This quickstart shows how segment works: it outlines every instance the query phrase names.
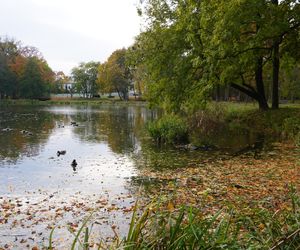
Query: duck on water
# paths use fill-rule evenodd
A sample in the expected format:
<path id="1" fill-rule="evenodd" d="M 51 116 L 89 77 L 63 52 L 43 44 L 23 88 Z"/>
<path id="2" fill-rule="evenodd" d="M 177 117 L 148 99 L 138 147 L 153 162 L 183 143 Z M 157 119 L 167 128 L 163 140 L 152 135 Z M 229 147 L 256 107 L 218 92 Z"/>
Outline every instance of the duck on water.
<path id="1" fill-rule="evenodd" d="M 66 150 L 61 150 L 57 151 L 57 156 L 59 157 L 61 155 L 65 155 L 66 154 Z"/>

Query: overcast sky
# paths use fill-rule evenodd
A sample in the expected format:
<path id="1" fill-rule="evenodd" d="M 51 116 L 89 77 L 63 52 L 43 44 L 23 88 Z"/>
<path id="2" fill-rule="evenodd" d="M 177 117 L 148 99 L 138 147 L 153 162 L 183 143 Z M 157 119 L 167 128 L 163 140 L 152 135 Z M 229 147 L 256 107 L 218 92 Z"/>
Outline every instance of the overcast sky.
<path id="1" fill-rule="evenodd" d="M 134 40 L 134 36 L 138 35 L 140 28 L 140 19 L 137 14 L 136 8 L 137 0 L 0 0 L 1 11 L 0 14 L 0 36 L 6 36 L 22 41 L 23 44 L 37 47 L 47 61 L 51 68 L 56 71 L 62 70 L 68 75 L 72 68 L 80 62 L 86 62 L 91 60 L 104 62 L 107 58 L 114 50 L 131 45 Z"/>

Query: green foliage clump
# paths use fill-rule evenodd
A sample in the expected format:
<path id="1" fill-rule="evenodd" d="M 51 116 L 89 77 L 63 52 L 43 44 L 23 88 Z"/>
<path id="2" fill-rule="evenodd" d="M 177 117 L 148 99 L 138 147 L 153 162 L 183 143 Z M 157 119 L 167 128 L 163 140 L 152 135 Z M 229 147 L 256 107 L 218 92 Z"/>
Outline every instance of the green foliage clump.
<path id="1" fill-rule="evenodd" d="M 299 139 L 300 131 L 300 118 L 298 117 L 288 117 L 290 118 L 286 118 L 283 122 L 283 132 L 287 137 L 291 139 L 295 139 L 296 142 L 298 137 Z"/>
<path id="2" fill-rule="evenodd" d="M 293 135 L 297 134 L 300 130 L 300 118 L 298 117 L 288 117 L 290 118 L 286 118 L 283 122 L 283 127 L 284 131 L 288 132 Z"/>
<path id="3" fill-rule="evenodd" d="M 188 128 L 185 121 L 180 117 L 177 115 L 165 115 L 160 119 L 156 121 L 149 123 L 148 128 L 149 133 L 150 135 L 156 142 L 161 143 L 174 144 L 188 141 Z"/>

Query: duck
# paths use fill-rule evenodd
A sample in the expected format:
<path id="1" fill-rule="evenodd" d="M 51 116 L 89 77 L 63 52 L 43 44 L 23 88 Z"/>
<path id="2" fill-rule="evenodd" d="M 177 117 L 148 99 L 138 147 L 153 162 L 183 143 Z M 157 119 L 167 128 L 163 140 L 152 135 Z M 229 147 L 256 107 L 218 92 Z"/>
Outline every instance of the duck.
<path id="1" fill-rule="evenodd" d="M 76 171 L 76 166 L 78 165 L 75 159 L 74 159 L 71 164 L 71 165 L 73 169 L 73 171 Z"/>
<path id="2" fill-rule="evenodd" d="M 75 159 L 74 159 L 71 164 L 72 167 L 76 167 L 78 165 Z"/>
<path id="3" fill-rule="evenodd" d="M 12 131 L 12 129 L 10 128 L 5 128 L 1 130 L 7 132 Z"/>
<path id="4" fill-rule="evenodd" d="M 57 151 L 57 156 L 64 155 L 66 154 L 66 150 L 61 150 Z"/>
<path id="5" fill-rule="evenodd" d="M 21 133 L 24 134 L 32 136 L 34 134 L 32 132 L 25 130 L 21 130 Z"/>

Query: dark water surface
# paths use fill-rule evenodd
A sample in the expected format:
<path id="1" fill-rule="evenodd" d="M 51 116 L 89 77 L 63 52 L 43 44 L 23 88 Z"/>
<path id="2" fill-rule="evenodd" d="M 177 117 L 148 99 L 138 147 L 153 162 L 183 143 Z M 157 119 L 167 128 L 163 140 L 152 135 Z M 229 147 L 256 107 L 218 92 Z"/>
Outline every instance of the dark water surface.
<path id="1" fill-rule="evenodd" d="M 221 152 L 180 150 L 172 148 L 159 148 L 148 138 L 145 132 L 145 124 L 157 116 L 156 112 L 148 110 L 145 106 L 131 106 L 103 105 L 98 107 L 80 106 L 22 107 L 13 106 L 0 109 L 0 204 L 9 204 L 13 206 L 15 214 L 7 216 L 8 220 L 0 225 L 0 248 L 7 244 L 10 249 L 20 249 L 24 246 L 28 246 L 46 244 L 51 226 L 56 225 L 64 226 L 76 222 L 80 223 L 85 215 L 93 209 L 97 209 L 96 217 L 98 229 L 94 230 L 103 237 L 112 233 L 110 226 L 114 224 L 118 225 L 117 231 L 123 236 L 127 231 L 130 214 L 124 213 L 134 202 L 139 194 L 140 185 L 149 185 L 149 180 L 144 180 L 140 173 L 141 168 L 152 168 L 159 169 L 200 165 L 205 161 L 215 158 Z M 241 134 L 234 137 L 227 133 L 223 133 L 225 137 L 219 139 L 220 147 L 230 147 L 238 151 L 251 144 L 256 140 L 248 134 Z M 66 244 L 65 238 L 68 232 L 66 228 L 55 238 Z M 73 167 L 70 165 L 75 158 L 78 165 Z M 66 154 L 57 155 L 57 151 L 66 151 Z M 57 216 L 60 210 L 65 211 Z M 44 233 L 39 236 L 38 232 Z"/>

